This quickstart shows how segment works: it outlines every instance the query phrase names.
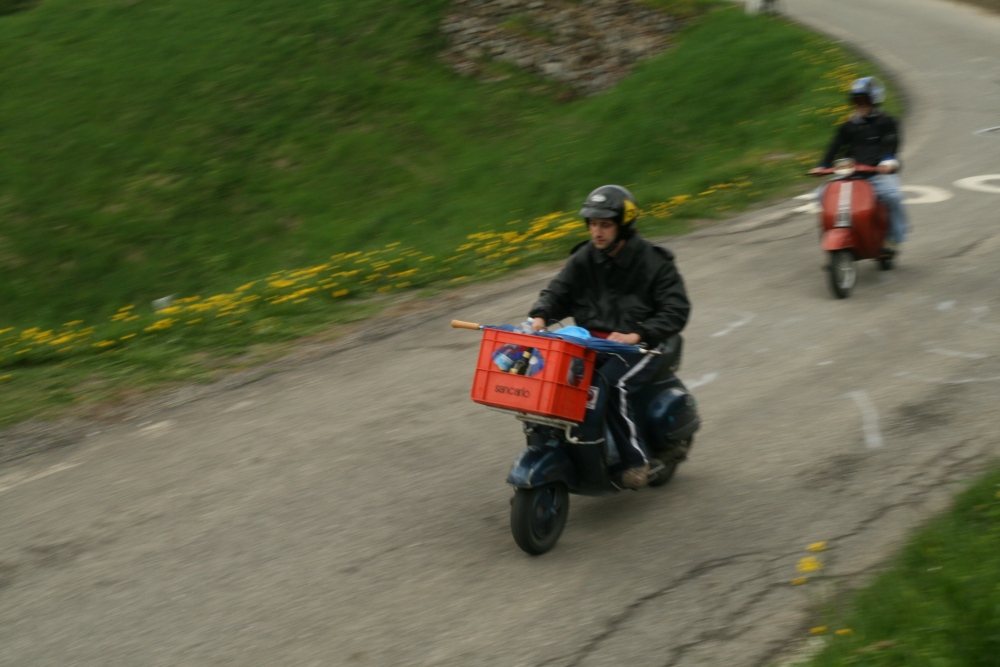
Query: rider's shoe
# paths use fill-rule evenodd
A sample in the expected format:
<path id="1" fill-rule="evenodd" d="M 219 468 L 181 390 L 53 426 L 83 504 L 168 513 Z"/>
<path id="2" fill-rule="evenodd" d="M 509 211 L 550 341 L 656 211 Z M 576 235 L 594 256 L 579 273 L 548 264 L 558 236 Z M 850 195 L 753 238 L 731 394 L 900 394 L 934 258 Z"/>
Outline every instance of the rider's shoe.
<path id="1" fill-rule="evenodd" d="M 899 253 L 899 245 L 896 241 L 886 240 L 880 254 L 880 258 L 890 259 Z"/>
<path id="2" fill-rule="evenodd" d="M 650 465 L 647 462 L 640 467 L 629 468 L 623 471 L 621 477 L 622 485 L 627 488 L 636 489 L 646 486 L 648 482 L 648 474 L 650 470 Z"/>

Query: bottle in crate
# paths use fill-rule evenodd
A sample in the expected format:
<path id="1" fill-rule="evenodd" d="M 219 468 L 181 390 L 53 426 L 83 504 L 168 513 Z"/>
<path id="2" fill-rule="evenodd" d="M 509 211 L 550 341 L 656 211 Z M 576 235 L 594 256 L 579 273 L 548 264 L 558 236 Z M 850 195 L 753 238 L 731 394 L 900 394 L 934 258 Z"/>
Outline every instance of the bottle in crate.
<path id="1" fill-rule="evenodd" d="M 534 350 L 530 348 L 526 348 L 519 359 L 512 366 L 509 371 L 511 374 L 520 375 L 526 375 L 529 368 L 530 360 Z"/>

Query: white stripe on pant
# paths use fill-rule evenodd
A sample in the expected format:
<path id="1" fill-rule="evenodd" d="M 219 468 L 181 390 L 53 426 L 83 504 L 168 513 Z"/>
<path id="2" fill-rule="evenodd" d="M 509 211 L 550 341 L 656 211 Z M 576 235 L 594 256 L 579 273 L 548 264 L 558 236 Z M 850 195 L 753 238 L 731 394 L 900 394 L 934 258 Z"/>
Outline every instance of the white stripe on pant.
<path id="1" fill-rule="evenodd" d="M 628 404 L 627 400 L 628 394 L 625 387 L 625 382 L 647 365 L 653 359 L 652 355 L 646 355 L 642 360 L 621 377 L 616 385 L 620 392 L 620 411 L 623 418 L 628 425 L 629 429 L 629 441 L 631 446 L 640 453 L 644 463 L 649 463 L 648 457 L 639 442 L 635 425 L 628 415 Z"/>

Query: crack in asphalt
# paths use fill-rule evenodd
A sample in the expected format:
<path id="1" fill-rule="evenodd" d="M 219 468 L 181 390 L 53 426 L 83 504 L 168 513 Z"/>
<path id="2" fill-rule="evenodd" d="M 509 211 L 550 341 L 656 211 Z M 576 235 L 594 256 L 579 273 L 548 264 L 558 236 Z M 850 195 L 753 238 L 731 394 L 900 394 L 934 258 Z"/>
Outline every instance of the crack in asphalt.
<path id="1" fill-rule="evenodd" d="M 624 625 L 647 603 L 668 594 L 680 586 L 696 578 L 708 573 L 728 566 L 745 559 L 753 558 L 763 555 L 758 552 L 737 554 L 699 564 L 664 587 L 638 598 L 617 615 L 608 621 L 606 629 L 589 640 L 566 665 L 566 667 L 578 667 L 583 659 L 589 654 L 596 650 L 600 645 L 612 636 Z M 538 665 L 552 664 L 550 660 Z"/>
<path id="2" fill-rule="evenodd" d="M 904 495 L 902 500 L 877 507 L 864 519 L 858 522 L 854 530 L 832 538 L 828 542 L 832 543 L 858 536 L 894 509 L 902 507 L 921 505 L 926 499 L 928 490 L 941 484 L 955 482 L 963 476 L 958 473 L 965 469 L 965 465 L 973 461 L 978 461 L 981 457 L 977 452 L 968 456 L 957 458 L 938 470 L 944 470 L 944 474 L 935 476 L 921 483 L 921 478 L 927 479 L 927 470 L 916 471 L 900 482 L 894 484 L 891 488 L 912 487 L 913 491 Z M 977 439 L 973 437 L 964 440 L 944 450 L 939 460 L 946 461 L 949 457 L 962 449 L 969 443 Z"/>
<path id="3" fill-rule="evenodd" d="M 748 584 L 778 576 L 777 568 L 788 559 L 787 555 L 769 557 L 761 552 L 748 552 L 709 561 L 698 565 L 664 587 L 638 598 L 619 613 L 607 621 L 605 629 L 591 638 L 585 645 L 573 654 L 554 657 L 537 664 L 537 667 L 562 664 L 566 667 L 578 667 L 614 635 L 628 627 L 629 622 L 649 603 L 708 573 L 755 558 L 764 558 L 764 572 L 736 582 L 729 587 L 729 591 L 738 591 Z M 949 447 L 935 461 L 942 465 L 918 470 L 889 487 L 895 489 L 911 489 L 902 499 L 876 508 L 850 531 L 828 539 L 831 545 L 863 534 L 892 511 L 901 507 L 918 506 L 926 502 L 928 490 L 940 485 L 957 481 L 963 477 L 969 463 L 977 461 L 981 458 L 977 452 L 961 455 L 980 436 L 974 436 Z M 711 642 L 737 640 L 755 627 L 754 622 L 739 624 L 740 619 L 749 617 L 749 612 L 765 602 L 767 598 L 787 587 L 787 582 L 781 581 L 766 585 L 725 615 L 721 624 L 703 632 L 691 641 L 675 646 L 663 667 L 677 667 L 692 650 Z M 781 642 L 755 663 L 755 667 L 763 667 L 801 638 L 801 628 L 797 628 L 794 635 Z M 853 582 L 879 569 L 882 565 L 874 565 L 863 570 L 841 575 L 825 575 L 816 579 Z M 830 554 L 830 564 L 836 561 Z M 939 474 L 929 475 L 936 470 Z"/>
<path id="4" fill-rule="evenodd" d="M 943 259 L 951 259 L 960 257 L 977 248 L 992 237 L 984 237 L 973 242 L 948 255 L 943 256 Z"/>
<path id="5" fill-rule="evenodd" d="M 963 473 L 970 462 L 982 461 L 980 453 L 974 452 L 966 456 L 955 458 L 939 469 L 945 473 L 928 479 L 928 470 L 918 470 L 896 484 L 891 488 L 912 487 L 913 491 L 907 494 L 902 500 L 876 508 L 864 519 L 860 521 L 852 531 L 830 538 L 827 543 L 834 545 L 838 542 L 857 537 L 863 534 L 894 509 L 919 506 L 926 501 L 928 490 L 943 483 L 955 482 L 964 477 Z M 801 641 L 804 627 L 811 625 L 807 621 L 754 664 L 753 667 L 768 667 L 777 658 L 788 651 L 792 646 Z M 884 563 L 877 563 L 850 573 L 817 577 L 818 580 L 846 582 L 848 587 L 857 582 L 882 569 Z M 980 439 L 978 435 L 959 442 L 943 451 L 940 460 L 945 460 L 964 449 L 966 445 Z M 834 549 L 828 558 L 831 565 L 836 561 Z M 928 481 L 918 482 L 922 477 Z"/>
<path id="6" fill-rule="evenodd" d="M 663 667 L 677 667 L 688 652 L 708 642 L 721 640 L 731 641 L 739 638 L 755 627 L 753 623 L 744 624 L 741 628 L 734 630 L 730 626 L 735 624 L 739 618 L 744 617 L 752 609 L 774 593 L 787 588 L 787 582 L 771 583 L 756 594 L 750 596 L 746 602 L 728 614 L 723 626 L 706 632 L 700 635 L 694 641 L 678 646 Z M 734 585 L 732 588 L 737 590 L 747 583 L 760 579 L 762 577 L 755 577 Z M 775 562 L 782 559 L 774 558 Z"/>

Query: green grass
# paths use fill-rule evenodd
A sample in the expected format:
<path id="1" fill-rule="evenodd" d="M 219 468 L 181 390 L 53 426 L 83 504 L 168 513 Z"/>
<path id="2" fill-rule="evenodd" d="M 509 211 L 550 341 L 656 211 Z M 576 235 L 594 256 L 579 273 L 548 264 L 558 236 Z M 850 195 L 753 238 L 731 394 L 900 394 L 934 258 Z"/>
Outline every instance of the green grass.
<path id="1" fill-rule="evenodd" d="M 829 627 L 851 630 L 832 637 L 826 649 L 808 664 L 812 667 L 854 665 L 861 667 L 997 667 L 1000 663 L 1000 469 L 996 469 L 959 496 L 952 511 L 935 519 L 917 534 L 887 571 L 854 599 L 851 611 L 828 620 Z"/>
<path id="2" fill-rule="evenodd" d="M 313 332 L 377 306 L 360 300 L 380 293 L 431 288 L 502 274 L 531 262 L 558 257 L 583 230 L 573 213 L 594 186 L 614 181 L 633 187 L 644 209 L 641 227 L 648 235 L 685 231 L 687 220 L 724 215 L 804 184 L 798 175 L 824 145 L 842 108 L 846 81 L 866 68 L 854 58 L 796 27 L 727 6 L 692 21 L 665 55 L 645 63 L 607 95 L 569 101 L 564 87 L 507 68 L 504 80 L 485 83 L 457 77 L 436 58 L 444 44 L 436 28 L 448 3 L 443 0 L 387 0 L 381 3 L 217 0 L 48 0 L 31 9 L 0 17 L 0 316 L 0 425 L 88 398 L 91 375 L 126 388 L 131 374 L 144 384 L 205 377 L 236 354 Z M 191 299 L 174 311 L 153 313 L 149 302 L 169 294 Z M 713 3 L 702 0 L 657 0 L 691 14 Z"/>

